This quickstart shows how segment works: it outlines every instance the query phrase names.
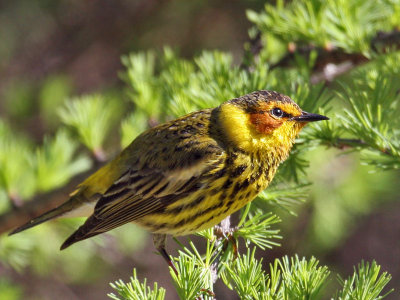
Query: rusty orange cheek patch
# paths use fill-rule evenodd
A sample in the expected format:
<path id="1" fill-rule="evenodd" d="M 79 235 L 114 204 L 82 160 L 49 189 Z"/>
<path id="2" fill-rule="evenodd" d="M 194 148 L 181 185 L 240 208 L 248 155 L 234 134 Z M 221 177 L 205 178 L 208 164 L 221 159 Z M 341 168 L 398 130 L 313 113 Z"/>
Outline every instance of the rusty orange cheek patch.
<path id="1" fill-rule="evenodd" d="M 272 133 L 274 130 L 282 125 L 283 121 L 272 118 L 269 114 L 265 113 L 255 113 L 250 115 L 250 121 L 255 127 L 257 131 L 261 133 L 268 134 Z"/>

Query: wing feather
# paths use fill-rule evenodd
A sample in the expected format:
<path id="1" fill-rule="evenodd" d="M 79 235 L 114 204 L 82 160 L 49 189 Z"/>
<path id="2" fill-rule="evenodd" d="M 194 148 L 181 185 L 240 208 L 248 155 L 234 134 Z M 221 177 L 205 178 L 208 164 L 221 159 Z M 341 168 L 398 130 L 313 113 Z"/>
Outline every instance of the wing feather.
<path id="1" fill-rule="evenodd" d="M 102 195 L 96 204 L 93 215 L 89 217 L 83 225 L 63 244 L 62 249 L 76 242 L 110 230 L 126 223 L 134 221 L 144 216 L 161 210 L 172 203 L 185 197 L 192 192 L 202 187 L 202 180 L 206 174 L 212 173 L 226 156 L 225 151 L 219 146 L 218 142 L 203 132 L 199 132 L 199 137 L 196 143 L 191 142 L 186 144 L 179 134 L 171 135 L 176 139 L 169 142 L 183 149 L 180 156 L 174 160 L 163 148 L 165 130 L 159 131 L 155 130 L 152 137 L 149 132 L 133 142 L 127 152 L 131 155 L 128 160 L 133 161 L 118 178 Z M 146 144 L 148 140 L 153 140 L 158 147 Z"/>

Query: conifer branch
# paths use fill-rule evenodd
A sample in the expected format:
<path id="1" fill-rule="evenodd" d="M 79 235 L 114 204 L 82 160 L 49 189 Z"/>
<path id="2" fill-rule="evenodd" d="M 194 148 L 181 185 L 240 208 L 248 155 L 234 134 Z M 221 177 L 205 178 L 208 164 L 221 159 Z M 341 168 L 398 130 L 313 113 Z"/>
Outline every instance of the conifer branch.
<path id="1" fill-rule="evenodd" d="M 110 293 L 108 295 L 111 299 L 118 300 L 163 300 L 165 297 L 165 289 L 158 287 L 157 283 L 154 283 L 153 289 L 147 286 L 146 278 L 142 284 L 137 278 L 136 269 L 133 269 L 133 277 L 130 278 L 130 282 L 126 284 L 121 280 L 115 282 L 110 284 L 111 286 L 118 294 Z"/>
<path id="2" fill-rule="evenodd" d="M 360 139 L 339 138 L 331 142 L 330 146 L 332 146 L 339 149 L 344 150 L 351 148 L 366 148 L 371 146 L 366 143 L 366 142 Z M 391 156 L 393 155 L 392 151 L 388 148 L 383 148 L 379 149 L 379 151 L 384 154 Z"/>

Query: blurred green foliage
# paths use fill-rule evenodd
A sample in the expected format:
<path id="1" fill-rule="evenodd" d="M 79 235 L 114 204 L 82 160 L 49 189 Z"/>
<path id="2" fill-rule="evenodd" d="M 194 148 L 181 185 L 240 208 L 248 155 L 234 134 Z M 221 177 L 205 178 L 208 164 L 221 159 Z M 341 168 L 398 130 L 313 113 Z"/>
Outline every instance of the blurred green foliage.
<path id="1" fill-rule="evenodd" d="M 121 117 L 123 106 L 112 99 L 107 99 L 100 95 L 90 95 L 86 96 L 82 96 L 76 99 L 72 99 L 66 103 L 66 105 L 59 110 L 58 113 L 63 123 L 73 130 L 81 142 L 83 144 L 92 151 L 96 158 L 103 162 L 106 158 L 104 153 L 104 143 L 114 125 Z"/>
<path id="2" fill-rule="evenodd" d="M 41 119 L 46 123 L 47 127 L 53 128 L 59 125 L 59 120 L 58 115 L 54 113 L 64 102 L 67 99 L 71 96 L 72 92 L 72 85 L 71 81 L 67 76 L 59 75 L 53 75 L 46 79 L 43 83 L 39 93 L 40 105 L 40 111 Z"/>
<path id="3" fill-rule="evenodd" d="M 4 278 L 0 279 L 0 288 L 1 294 L 4 299 L 10 300 L 14 300 L 21 299 L 22 293 L 21 289 L 19 287 L 12 284 L 7 280 L 7 279 Z"/>

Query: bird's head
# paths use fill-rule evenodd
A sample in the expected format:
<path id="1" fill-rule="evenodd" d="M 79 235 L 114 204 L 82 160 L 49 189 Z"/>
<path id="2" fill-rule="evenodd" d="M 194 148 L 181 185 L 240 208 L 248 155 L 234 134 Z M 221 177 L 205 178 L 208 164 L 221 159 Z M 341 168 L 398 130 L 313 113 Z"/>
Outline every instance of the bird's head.
<path id="1" fill-rule="evenodd" d="M 220 106 L 220 112 L 219 116 L 223 129 L 229 141 L 239 148 L 245 151 L 254 152 L 273 150 L 280 153 L 283 159 L 286 157 L 293 144 L 295 139 L 301 130 L 307 123 L 322 120 L 328 120 L 328 118 L 322 115 L 305 112 L 292 100 L 289 97 L 276 92 L 262 90 L 234 99 L 227 101 Z"/>

